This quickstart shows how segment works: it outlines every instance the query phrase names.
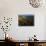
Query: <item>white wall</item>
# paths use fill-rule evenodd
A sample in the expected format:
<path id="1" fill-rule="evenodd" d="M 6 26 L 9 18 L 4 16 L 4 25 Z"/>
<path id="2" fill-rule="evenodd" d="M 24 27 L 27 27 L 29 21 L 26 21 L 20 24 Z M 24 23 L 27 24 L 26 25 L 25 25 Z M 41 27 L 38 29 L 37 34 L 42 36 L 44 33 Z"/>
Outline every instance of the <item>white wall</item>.
<path id="1" fill-rule="evenodd" d="M 46 15 L 44 20 L 45 20 L 44 28 L 45 26 L 44 31 L 44 39 L 46 39 Z"/>
<path id="2" fill-rule="evenodd" d="M 37 35 L 37 37 L 39 40 L 44 40 L 45 38 L 44 36 L 46 33 L 44 32 L 45 31 L 45 28 L 44 27 L 45 27 L 45 16 L 44 15 L 46 15 L 46 8 L 44 8 L 45 6 L 44 7 L 40 7 L 40 8 L 34 8 L 30 6 L 29 1 L 28 0 L 0 0 L 0 17 L 6 16 L 6 17 L 13 17 L 12 27 L 11 28 L 10 31 L 7 32 L 10 34 L 10 37 L 13 37 L 14 39 L 17 39 L 17 40 L 27 40 L 29 37 L 31 37 L 35 34 Z M 31 27 L 20 27 L 18 26 L 18 16 L 19 14 L 34 14 L 35 17 L 35 26 L 31 26 Z M 4 37 L 0 36 L 0 39 L 2 39 Z M 0 34 L 2 35 L 1 33 L 3 32 L 1 31 Z M 11 36 L 12 35 L 12 36 Z"/>

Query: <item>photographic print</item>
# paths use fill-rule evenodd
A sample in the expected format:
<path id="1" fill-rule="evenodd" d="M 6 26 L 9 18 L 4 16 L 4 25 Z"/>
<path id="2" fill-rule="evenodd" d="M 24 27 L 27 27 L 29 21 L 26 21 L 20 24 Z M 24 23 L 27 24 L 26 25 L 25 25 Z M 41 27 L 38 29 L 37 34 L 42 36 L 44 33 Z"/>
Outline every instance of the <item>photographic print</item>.
<path id="1" fill-rule="evenodd" d="M 34 16 L 32 15 L 19 15 L 18 18 L 18 25 L 21 26 L 34 26 Z"/>

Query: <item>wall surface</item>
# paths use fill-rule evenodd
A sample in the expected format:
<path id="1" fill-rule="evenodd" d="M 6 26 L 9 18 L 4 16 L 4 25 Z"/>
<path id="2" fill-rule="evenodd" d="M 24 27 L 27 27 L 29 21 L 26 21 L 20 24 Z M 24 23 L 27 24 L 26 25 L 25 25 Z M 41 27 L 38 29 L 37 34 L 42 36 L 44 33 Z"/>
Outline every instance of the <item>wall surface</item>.
<path id="1" fill-rule="evenodd" d="M 46 22 L 45 18 L 46 12 L 46 7 L 45 9 L 46 6 L 44 4 L 43 7 L 35 8 L 31 7 L 28 0 L 0 0 L 0 22 L 4 16 L 8 17 L 12 17 L 13 18 L 12 23 L 12 27 L 11 25 L 10 31 L 8 31 L 9 36 L 13 38 L 13 39 L 20 40 L 28 40 L 30 36 L 31 38 L 35 33 L 37 35 L 37 39 L 42 40 L 46 40 L 45 36 L 46 38 L 45 33 L 46 35 L 45 31 L 45 27 L 44 29 L 45 25 L 45 20 Z M 18 24 L 18 18 L 19 14 L 33 14 L 35 18 L 34 21 L 35 21 L 35 25 L 34 26 L 26 27 L 19 27 Z M 4 34 L 2 30 L 0 28 L 0 39 L 4 39 L 4 35 L 3 37 Z"/>

